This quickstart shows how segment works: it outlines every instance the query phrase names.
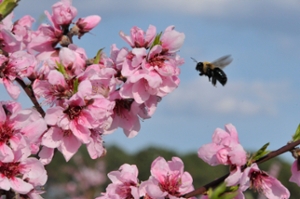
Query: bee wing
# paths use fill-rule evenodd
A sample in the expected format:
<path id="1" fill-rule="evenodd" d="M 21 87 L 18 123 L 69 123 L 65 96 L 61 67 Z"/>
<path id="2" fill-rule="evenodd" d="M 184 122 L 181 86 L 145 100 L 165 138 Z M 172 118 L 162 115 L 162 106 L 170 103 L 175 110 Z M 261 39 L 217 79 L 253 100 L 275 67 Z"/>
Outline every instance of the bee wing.
<path id="1" fill-rule="evenodd" d="M 233 59 L 232 59 L 231 55 L 225 55 L 227 56 L 223 56 L 216 60 L 210 63 L 212 64 L 216 67 L 223 69 L 223 68 L 231 63 Z"/>

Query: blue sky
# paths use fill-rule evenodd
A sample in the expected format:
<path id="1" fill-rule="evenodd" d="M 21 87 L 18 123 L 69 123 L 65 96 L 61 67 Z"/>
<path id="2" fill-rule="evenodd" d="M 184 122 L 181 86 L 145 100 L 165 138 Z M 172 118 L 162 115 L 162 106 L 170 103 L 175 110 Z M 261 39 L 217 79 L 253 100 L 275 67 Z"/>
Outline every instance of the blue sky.
<path id="1" fill-rule="evenodd" d="M 102 20 L 96 29 L 84 36 L 75 44 L 85 48 L 89 57 L 93 57 L 98 49 L 105 47 L 105 51 L 108 55 L 111 44 L 116 43 L 118 47 L 129 46 L 119 36 L 119 30 L 129 33 L 132 26 L 139 26 L 145 30 L 151 24 L 157 27 L 158 31 L 163 31 L 168 25 L 174 25 L 178 31 L 184 32 L 186 37 L 185 42 L 179 54 L 185 59 L 185 64 L 181 68 L 181 83 L 178 89 L 163 99 L 153 117 L 143 122 L 141 131 L 135 138 L 127 139 L 120 130 L 104 139 L 107 144 L 117 144 L 130 152 L 152 145 L 173 149 L 181 153 L 197 151 L 200 146 L 211 141 L 212 132 L 218 127 L 223 128 L 225 124 L 232 123 L 238 130 L 241 144 L 248 150 L 255 150 L 270 141 L 270 150 L 277 149 L 289 141 L 299 122 L 300 108 L 300 77 L 300 3 L 296 0 L 266 0 L 262 1 L 244 0 L 228 0 L 224 1 L 216 0 L 163 0 L 142 1 L 134 0 L 121 1 L 89 0 L 82 1 L 74 0 L 73 4 L 78 10 L 78 18 L 96 14 L 101 16 Z M 225 88 L 219 84 L 215 88 L 208 81 L 206 77 L 200 77 L 195 70 L 195 64 L 189 57 L 193 57 L 200 61 L 211 61 L 227 54 L 232 54 L 233 62 L 224 70 L 229 78 Z M 57 1 L 50 0 L 21 0 L 20 5 L 15 12 L 15 20 L 27 13 L 36 18 L 42 15 L 44 10 L 51 10 L 51 5 Z M 27 107 L 32 106 L 25 96 L 21 96 L 19 100 Z M 10 98 L 6 95 L 2 95 L 2 101 Z M 283 157 L 290 159 L 288 154 Z"/>

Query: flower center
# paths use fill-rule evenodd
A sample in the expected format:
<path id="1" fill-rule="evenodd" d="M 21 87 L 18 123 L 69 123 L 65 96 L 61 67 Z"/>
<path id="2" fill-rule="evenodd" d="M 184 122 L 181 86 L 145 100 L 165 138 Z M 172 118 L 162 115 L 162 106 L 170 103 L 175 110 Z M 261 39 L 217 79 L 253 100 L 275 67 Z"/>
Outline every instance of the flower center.
<path id="1" fill-rule="evenodd" d="M 133 197 L 131 193 L 131 186 L 136 186 L 136 183 L 135 183 L 131 181 L 129 182 L 125 182 L 124 184 L 117 187 L 116 192 L 120 197 L 121 195 L 121 198 L 129 199 L 133 199 Z"/>
<path id="2" fill-rule="evenodd" d="M 82 108 L 83 107 L 77 106 L 70 106 L 63 112 L 68 115 L 71 120 L 73 120 L 73 119 L 78 117 L 80 115 Z"/>
<path id="3" fill-rule="evenodd" d="M 130 111 L 131 107 L 132 104 L 134 100 L 132 99 L 116 99 L 115 108 L 114 106 L 114 111 L 117 115 L 122 116 L 124 115 L 123 111 Z"/>
<path id="4" fill-rule="evenodd" d="M 160 56 L 158 55 L 152 58 L 148 61 L 151 66 L 159 66 L 157 67 L 162 68 L 164 66 L 164 62 L 168 59 L 163 56 Z"/>
<path id="5" fill-rule="evenodd" d="M 19 174 L 20 174 L 19 169 L 19 164 L 20 164 L 19 162 L 9 163 L 4 163 L 0 162 L 0 173 L 4 175 L 5 176 L 10 179 L 10 178 L 15 177 Z"/>
<path id="6" fill-rule="evenodd" d="M 160 183 L 160 185 L 159 185 L 162 191 L 166 191 L 167 192 L 171 195 L 175 196 L 179 196 L 181 195 L 179 191 L 179 187 L 181 184 L 181 179 L 179 178 L 179 174 L 167 174 L 169 175 L 165 176 L 164 182 Z"/>
<path id="7" fill-rule="evenodd" d="M 10 138 L 13 136 L 14 132 L 14 131 L 11 126 L 12 125 L 7 124 L 7 122 L 6 122 L 2 125 L 0 125 L 0 143 L 3 143 L 10 144 L 8 143 Z"/>

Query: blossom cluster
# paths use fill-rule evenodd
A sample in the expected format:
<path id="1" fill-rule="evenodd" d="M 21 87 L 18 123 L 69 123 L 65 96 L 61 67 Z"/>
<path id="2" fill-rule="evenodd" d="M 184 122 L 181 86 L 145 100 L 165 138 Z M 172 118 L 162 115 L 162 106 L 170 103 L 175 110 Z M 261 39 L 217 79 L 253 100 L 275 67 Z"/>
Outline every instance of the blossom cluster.
<path id="1" fill-rule="evenodd" d="M 231 124 L 225 125 L 225 130 L 218 128 L 215 131 L 212 138 L 212 143 L 207 144 L 202 146 L 198 151 L 198 155 L 201 159 L 207 163 L 212 166 L 220 165 L 229 165 L 230 169 L 230 174 L 225 180 L 226 186 L 234 186 L 238 185 L 238 189 L 236 199 L 244 199 L 245 197 L 243 193 L 245 191 L 249 188 L 251 188 L 263 194 L 270 199 L 286 199 L 290 197 L 290 194 L 287 188 L 282 185 L 281 182 L 267 173 L 259 169 L 258 164 L 250 162 L 250 165 L 245 168 L 247 161 L 247 154 L 240 143 L 238 137 L 237 131 L 235 127 Z"/>
<path id="2" fill-rule="evenodd" d="M 39 198 L 48 177 L 44 165 L 49 164 L 57 150 L 62 153 L 66 161 L 70 160 L 82 145 L 86 145 L 90 158 L 95 159 L 106 155 L 102 137 L 112 133 L 118 128 L 122 128 L 125 135 L 130 138 L 137 135 L 141 127 L 140 120 L 148 119 L 152 117 L 160 100 L 179 86 L 180 67 L 185 62 L 177 53 L 183 44 L 186 35 L 175 30 L 173 25 L 158 33 L 155 26 L 150 25 L 146 31 L 136 26 L 131 28 L 129 36 L 122 31 L 118 34 L 130 46 L 119 48 L 113 43 L 107 56 L 101 48 L 93 58 L 88 58 L 85 50 L 72 42 L 75 35 L 80 39 L 100 23 L 102 17 L 94 15 L 75 20 L 78 12 L 70 0 L 62 0 L 52 5 L 52 12 L 44 11 L 50 24 L 40 24 L 37 30 L 31 29 L 35 19 L 28 15 L 14 22 L 12 13 L 0 20 L 0 82 L 14 101 L 19 97 L 22 87 L 35 105 L 35 109 L 22 109 L 19 103 L 12 101 L 0 101 L 0 190 L 14 192 L 24 198 Z M 275 178 L 260 169 L 256 163 L 249 161 L 247 154 L 240 143 L 236 129 L 232 124 L 227 124 L 225 130 L 217 128 L 214 133 L 212 143 L 202 146 L 198 151 L 198 156 L 212 166 L 221 164 L 230 166 L 230 174 L 225 181 L 227 186 L 238 186 L 236 199 L 245 199 L 243 192 L 249 188 L 257 190 L 272 199 L 285 199 L 290 197 L 289 191 Z M 112 182 L 98 199 L 140 198 L 151 199 L 176 199 L 193 190 L 191 174 L 184 171 L 183 161 L 174 156 L 170 162 L 158 156 L 151 165 L 151 175 L 148 180 L 140 182 L 138 178 L 138 171 L 135 165 L 123 164 L 118 171 L 109 172 L 108 176 Z M 85 181 L 90 180 L 85 186 L 95 186 L 103 182 L 103 175 L 94 175 L 94 171 L 84 168 L 81 175 L 74 175 L 77 180 Z M 300 184 L 299 156 L 292 166 L 292 174 L 290 181 Z M 47 105 L 47 110 L 43 112 L 42 105 Z M 5 1 L 0 1 L 0 5 Z"/>
<path id="3" fill-rule="evenodd" d="M 31 154 L 36 154 L 38 151 L 38 145 L 40 137 L 47 127 L 45 122 L 38 112 L 33 109 L 22 109 L 20 104 L 16 102 L 0 102 L 0 175 L 0 189 L 8 191 L 11 190 L 25 196 L 32 198 L 39 196 L 39 194 L 43 192 L 41 188 L 47 181 L 47 174 L 43 164 L 35 157 L 30 157 Z"/>
<path id="4" fill-rule="evenodd" d="M 194 189 L 192 183 L 193 181 L 191 176 L 188 172 L 184 171 L 184 165 L 181 159 L 177 157 L 173 157 L 171 161 L 166 161 L 163 157 L 158 157 L 152 162 L 151 167 L 151 175 L 147 181 L 139 182 L 138 177 L 138 170 L 136 165 L 123 164 L 118 171 L 113 171 L 107 174 L 112 183 L 108 185 L 105 193 L 102 193 L 102 196 L 97 197 L 96 199 L 124 199 L 129 198 L 138 199 L 142 197 L 146 199 L 163 199 L 167 198 L 174 199 L 181 198 L 182 195 L 191 191 Z"/>
<path id="5" fill-rule="evenodd" d="M 32 30 L 34 18 L 27 15 L 13 23 L 13 12 L 5 17 L 0 23 L 0 81 L 13 99 L 17 99 L 21 91 L 20 86 L 24 89 L 33 102 L 36 101 L 37 110 L 43 105 L 50 107 L 44 112 L 31 109 L 21 111 L 17 108 L 10 110 L 11 102 L 3 102 L 2 119 L 3 149 L 0 162 L 5 163 L 22 161 L 32 154 L 39 154 L 39 163 L 46 164 L 50 163 L 56 149 L 61 152 L 67 162 L 76 153 L 82 144 L 86 146 L 92 160 L 105 155 L 102 136 L 113 132 L 118 128 L 122 128 L 126 136 L 130 138 L 136 136 L 140 130 L 140 120 L 151 118 L 155 111 L 158 104 L 162 98 L 179 86 L 180 65 L 184 63 L 177 53 L 184 41 L 185 35 L 175 30 L 173 26 L 169 26 L 162 33 L 157 33 L 156 28 L 151 24 L 146 32 L 136 26 L 130 30 L 130 36 L 120 31 L 120 35 L 131 47 L 118 48 L 114 43 L 111 47 L 110 55 L 106 56 L 101 49 L 95 57 L 90 59 L 83 48 L 73 44 L 73 37 L 77 35 L 79 39 L 94 28 L 101 20 L 100 16 L 93 15 L 75 20 L 78 10 L 73 6 L 71 0 L 62 0 L 52 5 L 52 12 L 44 11 L 50 24 L 40 24 L 37 30 Z M 26 130 L 13 131 L 7 136 L 6 122 L 9 128 L 17 128 Z M 10 188 L 6 183 L 0 184 L 0 188 L 7 190 Z M 22 143 L 9 142 L 11 136 Z M 16 119 L 21 123 L 7 123 L 11 120 Z M 27 186 L 27 192 L 35 187 L 34 183 L 31 187 Z M 30 177 L 26 176 L 26 182 L 31 183 Z M 45 181 L 36 183 L 41 185 Z M 17 117 L 15 111 L 19 111 Z M 11 186 L 17 192 L 16 187 Z"/>

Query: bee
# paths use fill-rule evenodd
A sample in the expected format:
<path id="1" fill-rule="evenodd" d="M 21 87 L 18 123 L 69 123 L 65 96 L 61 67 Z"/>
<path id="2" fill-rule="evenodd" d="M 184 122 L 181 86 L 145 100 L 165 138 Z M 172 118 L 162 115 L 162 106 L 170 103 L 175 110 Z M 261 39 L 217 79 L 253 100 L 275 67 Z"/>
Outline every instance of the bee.
<path id="1" fill-rule="evenodd" d="M 223 86 L 225 85 L 227 81 L 227 77 L 223 70 L 221 69 L 225 68 L 225 66 L 229 65 L 232 61 L 231 55 L 227 55 L 222 57 L 212 62 L 199 62 L 192 58 L 191 59 L 197 63 L 196 68 L 196 70 L 200 72 L 199 75 L 201 76 L 206 75 L 204 76 L 208 76 L 209 81 L 211 81 L 214 86 L 215 86 L 218 80 Z"/>

